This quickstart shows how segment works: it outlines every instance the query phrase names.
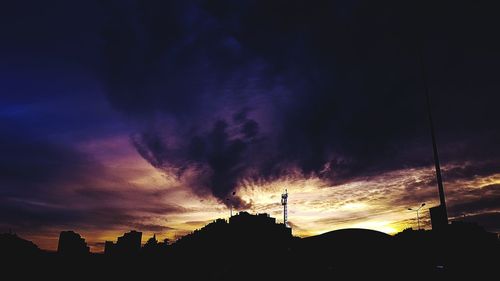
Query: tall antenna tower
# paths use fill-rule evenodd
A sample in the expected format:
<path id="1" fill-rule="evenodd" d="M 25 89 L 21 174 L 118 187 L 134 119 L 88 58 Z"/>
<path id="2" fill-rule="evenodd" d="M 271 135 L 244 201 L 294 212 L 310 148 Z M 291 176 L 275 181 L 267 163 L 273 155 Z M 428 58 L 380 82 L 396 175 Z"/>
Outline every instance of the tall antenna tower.
<path id="1" fill-rule="evenodd" d="M 287 226 L 287 200 L 288 196 L 287 189 L 285 189 L 285 193 L 282 194 L 281 199 L 281 203 L 283 206 L 284 210 L 283 214 L 284 220 L 284 224 L 286 228 Z"/>

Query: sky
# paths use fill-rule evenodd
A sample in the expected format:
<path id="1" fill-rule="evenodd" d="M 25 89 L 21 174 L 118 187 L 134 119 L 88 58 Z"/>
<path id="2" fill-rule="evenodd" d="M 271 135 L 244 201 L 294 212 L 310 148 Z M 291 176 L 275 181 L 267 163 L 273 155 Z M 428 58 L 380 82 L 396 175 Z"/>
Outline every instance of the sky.
<path id="1" fill-rule="evenodd" d="M 417 228 L 416 212 L 407 210 L 426 203 L 419 213 L 421 227 L 430 229 L 428 208 L 439 204 L 424 89 L 429 89 L 450 219 L 474 221 L 491 231 L 500 232 L 500 131 L 498 127 L 500 41 L 496 35 L 500 19 L 488 0 L 465 3 L 453 1 L 246 1 L 20 1 L 0 5 L 0 232 L 13 231 L 47 249 L 55 251 L 60 230 L 75 230 L 84 237 L 93 251 L 102 251 L 104 243 L 132 229 L 143 231 L 143 241 L 153 235 L 174 240 L 218 218 L 228 218 L 230 205 L 236 212 L 269 213 L 282 222 L 281 192 L 289 190 L 289 223 L 295 235 L 304 237 L 342 228 L 367 228 L 393 234 L 408 227 Z"/>

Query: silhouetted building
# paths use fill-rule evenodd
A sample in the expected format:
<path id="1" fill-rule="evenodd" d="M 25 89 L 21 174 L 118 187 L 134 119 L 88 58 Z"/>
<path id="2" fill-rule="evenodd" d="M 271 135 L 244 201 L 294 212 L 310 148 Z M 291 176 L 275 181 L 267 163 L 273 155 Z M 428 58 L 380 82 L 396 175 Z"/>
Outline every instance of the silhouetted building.
<path id="1" fill-rule="evenodd" d="M 435 230 L 439 230 L 445 228 L 448 223 L 447 215 L 446 211 L 446 207 L 443 206 L 445 205 L 439 205 L 428 209 L 430 213 L 432 229 Z"/>
<path id="2" fill-rule="evenodd" d="M 248 244 L 256 243 L 260 245 L 265 245 L 269 243 L 280 243 L 292 237 L 291 228 L 286 227 L 286 225 L 281 223 L 277 224 L 275 218 L 269 216 L 269 214 L 265 213 L 253 215 L 246 212 L 240 212 L 229 219 L 229 228 L 233 236 L 239 241 L 246 240 Z"/>
<path id="3" fill-rule="evenodd" d="M 447 228 L 448 234 L 457 237 L 462 240 L 467 241 L 472 241 L 479 242 L 477 241 L 486 242 L 498 242 L 498 234 L 486 231 L 483 227 L 473 222 L 468 222 L 457 220 L 459 221 L 453 221 L 449 224 Z"/>
<path id="4" fill-rule="evenodd" d="M 269 214 L 265 213 L 258 214 L 254 215 L 252 215 L 247 212 L 243 211 L 234 216 L 229 219 L 229 223 L 236 224 L 245 223 L 258 224 L 265 225 L 276 224 L 276 219 L 272 217 L 269 216 Z"/>
<path id="5" fill-rule="evenodd" d="M 230 218 L 229 221 L 230 226 L 232 226 L 237 229 L 240 228 L 244 228 L 250 230 L 254 234 L 261 232 L 267 234 L 275 232 L 284 233 L 291 236 L 291 228 L 287 228 L 285 224 L 277 224 L 275 218 L 271 217 L 266 213 L 252 215 L 247 212 L 239 212 L 238 214 Z"/>
<path id="6" fill-rule="evenodd" d="M 138 232 L 138 231 L 133 230 L 129 232 L 120 237 L 118 237 L 117 244 L 117 249 L 126 253 L 138 253 L 141 247 L 142 232 Z"/>
<path id="7" fill-rule="evenodd" d="M 139 253 L 141 248 L 142 232 L 137 231 L 133 230 L 126 233 L 122 236 L 118 237 L 116 244 L 111 241 L 105 241 L 105 254 L 110 255 L 135 255 Z"/>
<path id="8" fill-rule="evenodd" d="M 364 278 L 368 271 L 373 279 L 390 276 L 395 272 L 410 272 L 412 277 L 436 279 L 459 279 L 464 276 L 472 276 L 479 281 L 497 275 L 500 247 L 500 242 L 496 234 L 487 232 L 477 224 L 458 221 L 452 221 L 440 231 L 406 229 L 394 236 L 371 230 L 355 229 L 337 230 L 306 238 L 291 237 L 289 228 L 277 223 L 275 219 L 266 214 L 253 215 L 242 211 L 228 221 L 223 219 L 216 220 L 186 236 L 167 247 L 167 242 L 161 243 L 154 234 L 136 256 L 132 254 L 139 249 L 142 233 L 134 231 L 125 234 L 115 243 L 107 241 L 105 245 L 106 254 L 114 253 L 104 258 L 100 255 L 89 255 L 72 258 L 40 250 L 32 243 L 11 234 L 0 234 L 0 253 L 2 274 L 17 277 L 21 274 L 32 274 L 24 278 L 15 278 L 21 280 L 30 278 L 35 272 L 37 279 L 68 279 L 76 274 L 84 279 L 91 279 L 97 276 L 109 276 L 120 281 L 139 276 L 143 279 L 151 279 L 166 272 L 172 276 L 182 276 L 186 280 L 224 280 L 241 279 L 258 280 L 264 276 L 278 280 L 293 280 L 297 279 L 324 280 L 338 278 L 344 276 L 356 279 Z M 68 249 L 67 244 L 74 245 L 76 240 L 80 243 L 84 240 L 73 232 L 62 232 L 59 250 Z"/>
<path id="9" fill-rule="evenodd" d="M 158 252 L 159 246 L 160 244 L 156 238 L 156 237 L 155 233 L 151 238 L 147 240 L 143 247 L 143 251 L 148 254 L 153 254 L 157 252 Z"/>
<path id="10" fill-rule="evenodd" d="M 58 249 L 58 253 L 62 255 L 84 255 L 89 254 L 89 248 L 86 243 L 84 239 L 77 233 L 73 231 L 62 231 L 59 236 Z"/>
<path id="11" fill-rule="evenodd" d="M 162 242 L 158 242 L 157 238 L 156 240 L 156 235 L 153 235 L 144 245 L 142 249 L 143 253 L 147 256 L 151 257 L 158 256 L 164 254 L 168 251 L 168 239 L 164 239 L 164 241 Z"/>
<path id="12" fill-rule="evenodd" d="M 116 251 L 116 244 L 112 241 L 105 241 L 104 254 L 107 255 L 111 255 L 115 253 Z"/>
<path id="13" fill-rule="evenodd" d="M 13 233 L 2 233 L 0 236 L 0 257 L 8 258 L 17 257 L 30 257 L 40 253 L 40 249 L 32 242 L 21 238 Z"/>
<path id="14" fill-rule="evenodd" d="M 153 237 L 152 237 L 149 239 L 148 240 L 145 244 L 143 248 L 146 249 L 151 249 L 155 248 L 158 244 L 158 242 L 156 238 L 156 236 L 154 233 Z"/>

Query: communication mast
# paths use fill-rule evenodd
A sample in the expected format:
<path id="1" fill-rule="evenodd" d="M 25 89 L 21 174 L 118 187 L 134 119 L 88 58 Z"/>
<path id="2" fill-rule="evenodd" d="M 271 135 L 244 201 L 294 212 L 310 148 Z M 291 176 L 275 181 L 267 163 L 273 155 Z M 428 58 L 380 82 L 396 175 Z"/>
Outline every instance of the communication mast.
<path id="1" fill-rule="evenodd" d="M 285 193 L 282 194 L 281 199 L 281 204 L 283 205 L 284 211 L 283 215 L 284 217 L 284 224 L 286 228 L 287 226 L 287 200 L 288 196 L 287 189 L 285 189 Z"/>

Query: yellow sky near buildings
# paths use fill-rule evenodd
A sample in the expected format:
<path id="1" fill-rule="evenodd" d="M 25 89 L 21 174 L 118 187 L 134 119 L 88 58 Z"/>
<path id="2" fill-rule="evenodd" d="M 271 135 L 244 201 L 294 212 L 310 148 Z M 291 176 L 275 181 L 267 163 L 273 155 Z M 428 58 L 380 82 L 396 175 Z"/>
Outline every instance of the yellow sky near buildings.
<path id="1" fill-rule="evenodd" d="M 160 241 L 165 238 L 173 240 L 218 218 L 229 218 L 229 208 L 213 197 L 196 195 L 183 180 L 164 171 L 156 169 L 138 155 L 125 137 L 115 137 L 81 144 L 81 150 L 94 157 L 106 170 L 106 176 L 65 186 L 64 200 L 60 201 L 56 207 L 77 210 L 82 214 L 88 214 L 89 218 L 77 226 L 65 225 L 53 225 L 36 234 L 28 233 L 22 236 L 33 241 L 42 248 L 56 250 L 59 231 L 71 229 L 81 234 L 87 241 L 94 252 L 102 251 L 104 240 L 116 241 L 117 237 L 132 229 L 143 231 L 143 243 L 155 233 Z M 416 228 L 416 213 L 408 210 L 425 202 L 426 206 L 420 210 L 421 227 L 430 228 L 428 208 L 438 204 L 437 188 L 433 182 L 434 176 L 433 167 L 419 168 L 406 168 L 361 178 L 356 178 L 346 183 L 335 185 L 314 176 L 306 177 L 297 172 L 273 181 L 244 179 L 235 190 L 236 195 L 252 206 L 246 210 L 234 210 L 255 213 L 269 213 L 279 222 L 283 222 L 283 211 L 280 201 L 281 193 L 287 188 L 289 195 L 288 217 L 294 235 L 305 237 L 343 228 L 366 228 L 394 234 L 408 227 Z M 468 191 L 500 182 L 500 174 L 472 178 L 444 183 L 448 202 L 453 203 L 457 196 L 464 196 Z M 455 166 L 443 165 L 444 176 L 448 170 Z"/>

